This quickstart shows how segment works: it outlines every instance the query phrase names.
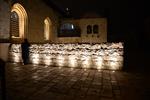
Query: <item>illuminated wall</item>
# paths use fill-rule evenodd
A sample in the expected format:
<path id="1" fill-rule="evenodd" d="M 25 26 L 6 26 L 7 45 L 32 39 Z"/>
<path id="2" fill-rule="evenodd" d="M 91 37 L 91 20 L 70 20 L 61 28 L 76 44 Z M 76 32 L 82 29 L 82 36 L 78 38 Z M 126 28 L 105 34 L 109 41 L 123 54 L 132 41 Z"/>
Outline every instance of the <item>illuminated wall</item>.
<path id="1" fill-rule="evenodd" d="M 34 43 L 39 43 L 54 42 L 56 38 L 57 32 L 57 26 L 59 25 L 58 21 L 60 20 L 59 17 L 59 13 L 54 9 L 49 6 L 44 2 L 46 0 L 28 0 L 28 3 L 24 3 L 24 5 L 25 5 L 28 16 L 29 20 L 30 18 L 28 25 L 28 31 L 27 40 L 28 38 L 29 42 Z M 48 28 L 49 28 L 49 32 L 48 33 Z M 45 27 L 46 25 L 47 27 L 47 28 Z M 49 27 L 48 26 L 49 24 Z"/>
<path id="2" fill-rule="evenodd" d="M 102 69 L 106 69 L 119 70 L 122 68 L 123 64 L 123 44 L 121 43 L 108 43 L 104 44 L 32 44 L 30 48 L 30 63 L 35 64 L 42 64 L 50 66 L 69 67 L 87 68 Z M 21 62 L 21 48 L 20 44 L 13 44 L 10 50 L 10 61 L 15 62 Z"/>
<path id="3" fill-rule="evenodd" d="M 11 13 L 12 12 L 13 13 L 14 11 L 17 15 L 18 14 L 19 19 L 18 17 L 19 21 L 19 27 L 18 25 L 19 29 L 19 36 L 17 37 L 12 35 L 12 38 L 15 39 L 20 38 L 21 39 L 25 37 L 25 32 L 27 35 L 27 28 L 28 20 L 27 22 L 28 18 L 27 14 L 24 8 L 21 4 L 17 3 L 15 3 L 12 7 Z"/>
<path id="4" fill-rule="evenodd" d="M 52 27 L 52 23 L 48 17 L 44 20 L 44 39 L 46 40 L 50 40 L 50 37 L 52 33 L 51 34 Z"/>
<path id="5" fill-rule="evenodd" d="M 8 2 L 4 4 L 2 1 L 2 0 L 0 1 L 0 12 L 3 10 L 4 10 L 4 13 L 2 12 L 2 14 L 0 13 L 0 20 L 1 20 L 1 16 L 4 15 L 8 13 L 9 16 L 7 17 L 7 20 L 3 20 L 3 19 L 6 19 L 6 18 L 3 18 L 2 26 L 4 26 L 4 29 L 2 29 L 3 32 L 0 32 L 0 36 L 3 36 L 3 37 L 8 38 L 9 35 L 8 34 L 9 32 L 11 33 L 11 37 L 13 38 L 11 40 L 12 43 L 21 43 L 24 38 L 27 38 L 30 43 L 49 43 L 49 42 L 53 42 L 54 43 L 56 40 L 57 39 L 57 30 L 58 29 L 57 26 L 59 26 L 59 21 L 62 20 L 60 19 L 61 13 L 59 13 L 59 11 L 55 10 L 53 7 L 50 6 L 45 3 L 45 0 L 13 0 L 10 4 Z M 8 19 L 8 23 L 9 25 L 6 24 Z M 7 11 L 7 9 L 11 11 Z M 0 23 L 0 26 L 1 26 L 1 23 Z M 0 28 L 0 31 L 1 31 L 1 28 Z M 8 4 L 8 6 L 6 4 Z M 5 34 L 6 32 L 7 34 Z M 2 4 L 2 7 L 1 7 Z M 5 16 L 2 16 L 5 17 Z"/>
<path id="6" fill-rule="evenodd" d="M 71 33 L 69 38 L 69 35 L 65 37 L 66 33 L 65 31 L 64 33 L 64 37 L 58 37 L 57 42 L 58 43 L 100 43 L 107 42 L 107 20 L 108 19 L 99 17 L 97 18 L 89 18 L 73 19 L 66 19 L 61 21 L 62 24 L 66 24 L 66 23 L 70 24 L 69 23 L 74 25 L 75 27 L 80 29 L 80 35 L 82 36 L 79 36 L 79 34 L 76 34 L 76 38 L 75 36 L 70 36 L 72 35 Z M 87 33 L 87 26 L 89 26 L 89 24 L 92 28 L 91 33 Z M 97 27 L 98 29 L 97 33 L 94 33 L 94 28 L 93 28 L 95 25 L 99 27 Z"/>

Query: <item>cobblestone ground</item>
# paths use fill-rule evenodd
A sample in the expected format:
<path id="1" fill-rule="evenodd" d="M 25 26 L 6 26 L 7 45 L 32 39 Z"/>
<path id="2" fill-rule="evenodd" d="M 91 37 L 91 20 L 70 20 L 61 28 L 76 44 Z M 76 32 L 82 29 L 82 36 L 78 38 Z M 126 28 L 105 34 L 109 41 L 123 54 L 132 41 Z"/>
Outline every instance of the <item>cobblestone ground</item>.
<path id="1" fill-rule="evenodd" d="M 83 69 L 63 68 L 57 67 L 53 67 L 38 65 L 24 65 L 8 63 L 6 67 L 7 96 L 7 100 L 150 100 L 150 85 L 149 76 L 144 75 L 140 73 L 132 73 L 120 71 L 101 70 Z"/>

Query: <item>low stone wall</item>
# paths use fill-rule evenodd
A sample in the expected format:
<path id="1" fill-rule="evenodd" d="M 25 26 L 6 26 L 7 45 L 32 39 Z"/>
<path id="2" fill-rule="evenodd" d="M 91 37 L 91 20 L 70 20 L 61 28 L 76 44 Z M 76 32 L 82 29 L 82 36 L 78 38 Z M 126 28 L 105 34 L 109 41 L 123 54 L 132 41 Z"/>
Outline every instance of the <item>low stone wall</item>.
<path id="1" fill-rule="evenodd" d="M 30 63 L 35 64 L 41 64 L 50 66 L 67 67 L 89 68 L 100 69 L 106 69 L 117 70 L 121 70 L 123 66 L 123 43 L 119 42 L 121 43 L 112 43 L 94 44 L 31 44 L 30 49 Z M 22 62 L 21 55 L 21 45 L 19 44 L 12 44 L 9 54 L 10 56 L 9 60 L 12 62 Z"/>

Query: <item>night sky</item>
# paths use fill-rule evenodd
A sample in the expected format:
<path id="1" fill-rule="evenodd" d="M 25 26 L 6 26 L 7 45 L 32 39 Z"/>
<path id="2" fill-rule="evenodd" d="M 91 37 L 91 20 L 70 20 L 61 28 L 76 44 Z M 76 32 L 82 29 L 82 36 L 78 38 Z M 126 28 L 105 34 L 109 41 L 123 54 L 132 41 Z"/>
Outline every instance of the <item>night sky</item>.
<path id="1" fill-rule="evenodd" d="M 104 1 L 100 3 L 98 1 L 100 0 L 51 0 L 53 1 L 59 6 L 65 8 L 69 8 L 74 16 L 77 17 L 83 14 L 83 13 L 90 12 L 98 12 L 99 13 L 106 8 L 107 8 L 108 4 L 107 6 L 105 1 L 104 3 Z"/>

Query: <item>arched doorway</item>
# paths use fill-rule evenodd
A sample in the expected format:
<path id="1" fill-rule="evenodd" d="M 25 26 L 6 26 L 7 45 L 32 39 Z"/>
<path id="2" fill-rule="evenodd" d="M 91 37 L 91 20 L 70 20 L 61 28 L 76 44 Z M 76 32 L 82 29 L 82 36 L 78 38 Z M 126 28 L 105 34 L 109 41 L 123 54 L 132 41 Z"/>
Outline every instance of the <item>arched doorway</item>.
<path id="1" fill-rule="evenodd" d="M 52 34 L 52 23 L 50 19 L 49 18 L 48 16 L 46 19 L 45 17 L 44 24 L 44 40 L 48 41 L 51 40 L 52 36 L 51 38 Z"/>
<path id="2" fill-rule="evenodd" d="M 12 7 L 11 13 L 11 17 L 10 30 L 11 34 L 13 39 L 17 38 L 21 39 L 26 38 L 27 30 L 27 25 L 28 21 L 27 23 L 28 18 L 27 14 L 24 8 L 21 4 L 17 3 L 15 3 Z"/>

